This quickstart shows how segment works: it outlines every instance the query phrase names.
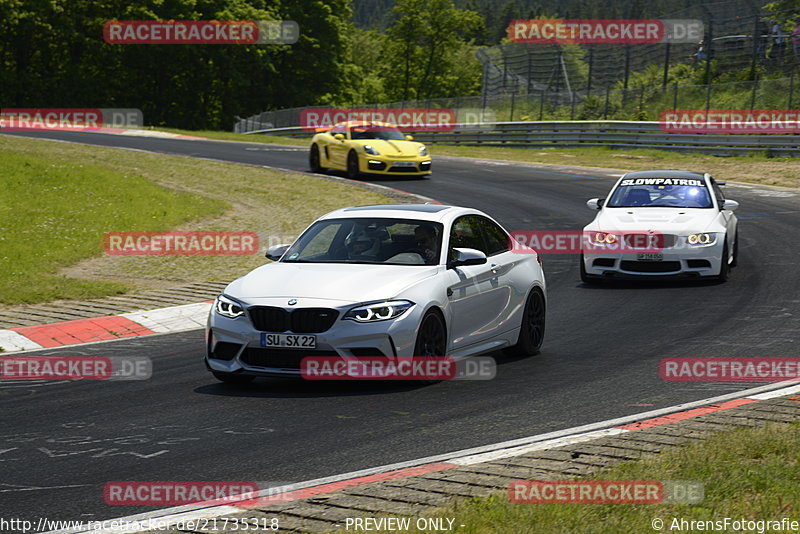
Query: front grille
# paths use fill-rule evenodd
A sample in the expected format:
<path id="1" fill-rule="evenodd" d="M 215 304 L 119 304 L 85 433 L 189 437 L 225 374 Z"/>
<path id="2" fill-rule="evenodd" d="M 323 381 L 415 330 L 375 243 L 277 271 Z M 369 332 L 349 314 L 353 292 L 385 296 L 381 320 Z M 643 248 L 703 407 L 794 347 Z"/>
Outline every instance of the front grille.
<path id="1" fill-rule="evenodd" d="M 671 248 L 675 245 L 676 239 L 674 234 L 640 234 L 633 233 L 631 234 L 625 234 L 624 237 L 625 242 L 628 247 L 634 249 L 658 249 Z"/>
<path id="2" fill-rule="evenodd" d="M 368 164 L 368 169 L 371 170 L 381 171 L 385 169 L 386 165 L 385 163 L 381 162 L 375 162 L 369 161 Z"/>
<path id="3" fill-rule="evenodd" d="M 331 328 L 338 316 L 338 310 L 323 308 L 301 308 L 290 311 L 277 307 L 258 306 L 249 308 L 248 312 L 255 328 L 260 331 L 273 332 L 318 333 L 324 332 Z"/>
<path id="4" fill-rule="evenodd" d="M 337 352 L 329 350 L 306 350 L 275 348 L 258 348 L 248 347 L 244 352 L 241 358 L 242 362 L 248 365 L 258 367 L 268 367 L 288 369 L 300 369 L 302 359 L 306 357 L 323 357 L 338 356 Z"/>
<path id="5" fill-rule="evenodd" d="M 416 166 L 410 167 L 402 167 L 392 166 L 389 170 L 389 172 L 396 173 L 414 173 L 418 172 L 418 170 Z"/>
<path id="6" fill-rule="evenodd" d="M 616 261 L 612 258 L 600 258 L 593 260 L 593 267 L 613 267 L 615 262 Z"/>
<path id="7" fill-rule="evenodd" d="M 680 271 L 681 265 L 679 261 L 664 261 L 660 262 L 644 261 L 622 261 L 620 267 L 620 268 L 625 271 L 647 273 L 659 273 Z"/>
<path id="8" fill-rule="evenodd" d="M 319 333 L 327 331 L 333 324 L 338 316 L 337 310 L 322 308 L 302 308 L 293 311 L 290 315 L 291 319 L 291 331 L 298 333 Z"/>
<path id="9" fill-rule="evenodd" d="M 248 309 L 249 314 L 254 327 L 258 330 L 272 332 L 284 332 L 290 329 L 290 325 L 289 312 L 281 308 L 273 307 L 253 307 Z"/>

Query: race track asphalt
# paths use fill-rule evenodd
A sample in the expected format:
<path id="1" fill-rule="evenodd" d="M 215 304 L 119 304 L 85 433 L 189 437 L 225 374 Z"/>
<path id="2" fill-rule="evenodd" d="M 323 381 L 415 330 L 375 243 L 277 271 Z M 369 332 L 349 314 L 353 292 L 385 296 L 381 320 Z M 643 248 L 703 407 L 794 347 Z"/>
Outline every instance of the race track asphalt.
<path id="1" fill-rule="evenodd" d="M 498 358 L 498 375 L 493 381 L 455 381 L 423 386 L 293 382 L 265 379 L 236 388 L 218 383 L 203 367 L 203 332 L 195 331 L 50 350 L 38 354 L 129 356 L 149 356 L 155 365 L 152 379 L 140 382 L 0 383 L 0 517 L 80 520 L 113 518 L 155 509 L 147 506 L 108 506 L 101 493 L 105 482 L 136 480 L 222 480 L 282 484 L 342 473 L 575 426 L 745 389 L 754 383 L 666 382 L 659 378 L 658 364 L 661 358 L 695 356 L 796 356 L 800 330 L 800 280 L 797 269 L 800 197 L 792 191 L 728 184 L 726 195 L 740 202 L 740 258 L 729 282 L 617 283 L 588 288 L 579 281 L 577 256 L 544 255 L 549 305 L 546 337 L 542 354 L 522 361 Z M 470 206 L 487 211 L 509 230 L 577 230 L 594 216 L 584 201 L 606 194 L 613 182 L 608 177 L 560 172 L 518 164 L 441 158 L 434 160 L 434 175 L 428 180 L 383 179 L 375 182 L 432 197 L 442 202 Z M 306 171 L 306 150 L 257 144 L 52 132 L 40 136 L 93 144 L 123 147 Z"/>

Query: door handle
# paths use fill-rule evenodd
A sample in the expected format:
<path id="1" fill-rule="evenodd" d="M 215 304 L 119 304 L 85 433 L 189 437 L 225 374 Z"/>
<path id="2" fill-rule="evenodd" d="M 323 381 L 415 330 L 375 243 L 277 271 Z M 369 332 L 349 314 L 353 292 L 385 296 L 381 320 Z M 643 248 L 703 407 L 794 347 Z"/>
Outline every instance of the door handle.
<path id="1" fill-rule="evenodd" d="M 491 266 L 491 270 L 493 274 L 497 274 L 500 268 L 500 266 L 496 264 L 492 264 Z"/>

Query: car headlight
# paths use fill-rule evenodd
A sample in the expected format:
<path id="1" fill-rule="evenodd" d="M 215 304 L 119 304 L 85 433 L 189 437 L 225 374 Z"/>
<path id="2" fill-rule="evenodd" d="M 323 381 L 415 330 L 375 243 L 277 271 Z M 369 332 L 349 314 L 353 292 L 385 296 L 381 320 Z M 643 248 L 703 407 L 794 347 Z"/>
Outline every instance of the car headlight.
<path id="1" fill-rule="evenodd" d="M 714 245 L 716 238 L 715 234 L 711 233 L 698 233 L 696 234 L 692 234 L 687 237 L 687 241 L 689 245 L 700 246 L 705 246 Z"/>
<path id="2" fill-rule="evenodd" d="M 240 304 L 224 296 L 220 295 L 216 300 L 214 306 L 215 311 L 220 315 L 230 318 L 236 318 L 244 314 L 244 310 Z"/>
<path id="3" fill-rule="evenodd" d="M 413 306 L 413 302 L 401 300 L 383 302 L 361 306 L 350 309 L 344 316 L 344 319 L 349 319 L 361 323 L 374 322 L 392 319 L 400 316 Z"/>
<path id="4" fill-rule="evenodd" d="M 594 240 L 596 243 L 609 244 L 615 244 L 617 241 L 617 237 L 612 233 L 600 232 L 596 232 L 594 236 Z"/>
<path id="5" fill-rule="evenodd" d="M 368 154 L 373 155 L 380 155 L 378 151 L 376 149 L 369 145 L 365 145 L 364 147 L 364 151 Z"/>
<path id="6" fill-rule="evenodd" d="M 427 156 L 428 153 L 427 150 L 426 146 L 422 145 L 424 146 L 420 146 L 418 150 L 420 156 Z"/>

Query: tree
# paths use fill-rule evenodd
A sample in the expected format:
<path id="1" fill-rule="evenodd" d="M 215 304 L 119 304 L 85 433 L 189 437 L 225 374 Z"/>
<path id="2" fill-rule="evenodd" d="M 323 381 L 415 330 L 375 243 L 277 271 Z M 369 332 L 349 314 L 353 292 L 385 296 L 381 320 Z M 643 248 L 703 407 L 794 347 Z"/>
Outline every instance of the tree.
<path id="1" fill-rule="evenodd" d="M 463 94 L 465 80 L 452 74 L 456 61 L 464 61 L 463 47 L 469 46 L 463 36 L 480 28 L 481 18 L 476 12 L 456 8 L 452 0 L 398 0 L 392 12 L 395 18 L 387 32 L 388 40 L 385 52 L 386 61 L 391 67 L 386 73 L 386 85 L 390 96 L 398 100 L 426 99 Z M 480 72 L 477 59 L 474 54 L 470 59 Z"/>

